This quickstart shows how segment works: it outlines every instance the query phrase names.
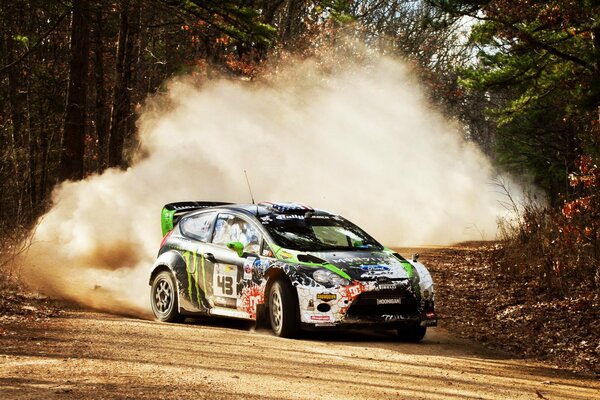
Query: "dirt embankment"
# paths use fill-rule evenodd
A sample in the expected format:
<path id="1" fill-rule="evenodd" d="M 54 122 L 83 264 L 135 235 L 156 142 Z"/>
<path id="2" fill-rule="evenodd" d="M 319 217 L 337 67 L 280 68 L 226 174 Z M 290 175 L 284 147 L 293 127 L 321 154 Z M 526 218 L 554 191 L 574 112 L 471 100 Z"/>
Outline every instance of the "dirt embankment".
<path id="1" fill-rule="evenodd" d="M 423 254 L 421 259 L 431 269 L 436 284 L 437 310 L 442 317 L 441 325 L 460 337 L 474 340 L 490 348 L 502 349 L 519 357 L 535 359 L 560 368 L 594 374 L 600 378 L 600 294 L 583 294 L 578 297 L 559 300 L 551 300 L 539 295 L 526 280 L 513 277 L 510 272 L 503 269 L 497 259 L 498 245 L 493 243 L 474 243 L 449 248 L 409 249 Z"/>

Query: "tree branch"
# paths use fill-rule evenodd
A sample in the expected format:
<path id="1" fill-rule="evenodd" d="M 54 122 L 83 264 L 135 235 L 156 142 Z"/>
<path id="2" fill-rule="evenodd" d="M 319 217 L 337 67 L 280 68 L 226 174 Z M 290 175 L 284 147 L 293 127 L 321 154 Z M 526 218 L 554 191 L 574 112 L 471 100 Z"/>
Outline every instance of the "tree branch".
<path id="1" fill-rule="evenodd" d="M 41 44 L 59 25 L 65 18 L 68 15 L 72 12 L 72 8 L 70 8 L 64 12 L 43 36 L 26 52 L 18 58 L 12 62 L 0 68 L 0 75 L 6 71 L 32 54 Z"/>
<path id="2" fill-rule="evenodd" d="M 528 42 L 535 47 L 545 50 L 549 53 L 565 60 L 573 62 L 593 72 L 596 70 L 592 65 L 581 59 L 575 56 L 563 52 L 554 47 L 540 41 L 534 37 L 530 33 L 522 31 L 516 28 L 512 27 L 514 29 Z"/>

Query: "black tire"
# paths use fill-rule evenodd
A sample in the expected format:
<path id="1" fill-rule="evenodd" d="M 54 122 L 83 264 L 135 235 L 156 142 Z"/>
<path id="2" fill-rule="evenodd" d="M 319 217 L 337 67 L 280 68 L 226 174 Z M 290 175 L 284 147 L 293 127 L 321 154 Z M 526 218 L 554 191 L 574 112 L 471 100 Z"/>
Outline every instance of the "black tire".
<path id="1" fill-rule="evenodd" d="M 257 308 L 257 312 L 255 324 L 256 329 L 268 329 L 270 326 L 270 318 L 267 305 L 259 305 Z"/>
<path id="2" fill-rule="evenodd" d="M 271 328 L 277 337 L 292 338 L 297 336 L 300 330 L 298 298 L 293 287 L 289 282 L 282 280 L 277 280 L 272 285 L 269 293 L 268 302 L 268 306 Z"/>
<path id="3" fill-rule="evenodd" d="M 161 271 L 155 278 L 152 283 L 151 290 L 151 302 L 152 310 L 157 320 L 165 322 L 181 322 L 186 318 L 178 313 L 178 298 L 177 296 L 175 280 L 170 272 L 166 271 Z"/>
<path id="4" fill-rule="evenodd" d="M 426 335 L 427 327 L 415 326 L 411 326 L 413 327 L 408 327 L 398 328 L 398 337 L 401 341 L 413 343 L 417 343 L 421 341 L 424 337 Z"/>

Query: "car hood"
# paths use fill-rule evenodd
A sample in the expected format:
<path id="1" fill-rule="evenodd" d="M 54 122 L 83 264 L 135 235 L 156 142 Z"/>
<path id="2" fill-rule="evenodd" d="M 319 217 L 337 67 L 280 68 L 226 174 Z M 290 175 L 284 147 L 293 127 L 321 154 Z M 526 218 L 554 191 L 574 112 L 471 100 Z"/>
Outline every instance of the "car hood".
<path id="1" fill-rule="evenodd" d="M 326 261 L 330 264 L 342 270 L 346 273 L 353 279 L 359 280 L 398 279 L 406 279 L 412 276 L 412 266 L 408 261 L 399 259 L 391 254 L 381 251 L 337 251 L 333 252 L 311 252 L 310 254 L 322 259 Z"/>

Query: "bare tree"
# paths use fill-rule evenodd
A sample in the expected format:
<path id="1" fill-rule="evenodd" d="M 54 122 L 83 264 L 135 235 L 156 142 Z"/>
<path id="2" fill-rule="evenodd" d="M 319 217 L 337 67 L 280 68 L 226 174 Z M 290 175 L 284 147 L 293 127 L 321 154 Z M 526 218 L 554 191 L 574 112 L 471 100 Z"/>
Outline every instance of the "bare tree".
<path id="1" fill-rule="evenodd" d="M 125 139 L 130 133 L 132 128 L 131 91 L 134 84 L 136 63 L 139 52 L 139 44 L 141 5 L 139 0 L 123 0 L 120 21 L 119 35 L 115 73 L 115 85 L 111 121 L 109 147 L 109 167 L 125 167 L 123 153 L 123 147 Z"/>
<path id="2" fill-rule="evenodd" d="M 73 4 L 71 35 L 71 52 L 67 104 L 60 158 L 59 179 L 64 180 L 70 179 L 75 180 L 83 178 L 84 174 L 84 156 L 87 119 L 86 107 L 88 84 L 89 40 L 90 12 L 88 0 L 79 0 Z"/>

